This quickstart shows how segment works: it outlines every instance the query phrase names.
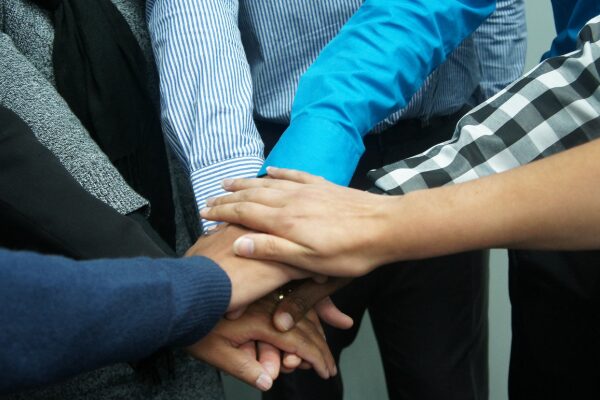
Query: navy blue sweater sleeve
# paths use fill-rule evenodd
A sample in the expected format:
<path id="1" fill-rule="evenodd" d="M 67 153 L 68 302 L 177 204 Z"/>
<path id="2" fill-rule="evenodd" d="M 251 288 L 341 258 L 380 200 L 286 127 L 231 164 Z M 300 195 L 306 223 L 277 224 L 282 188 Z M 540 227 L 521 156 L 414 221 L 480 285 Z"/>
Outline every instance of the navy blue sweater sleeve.
<path id="1" fill-rule="evenodd" d="M 562 55 L 576 50 L 578 37 L 580 31 L 589 20 L 600 14 L 600 1 L 578 0 L 552 0 L 553 11 L 557 35 L 553 42 L 550 50 L 543 55 L 542 59 Z"/>
<path id="2" fill-rule="evenodd" d="M 0 393 L 12 392 L 58 381 L 73 375 L 113 363 L 140 359 L 166 345 L 187 345 L 195 342 L 209 332 L 229 305 L 231 286 L 226 273 L 209 259 L 198 257 L 183 259 L 158 259 L 138 258 L 119 260 L 75 261 L 61 257 L 0 250 Z"/>

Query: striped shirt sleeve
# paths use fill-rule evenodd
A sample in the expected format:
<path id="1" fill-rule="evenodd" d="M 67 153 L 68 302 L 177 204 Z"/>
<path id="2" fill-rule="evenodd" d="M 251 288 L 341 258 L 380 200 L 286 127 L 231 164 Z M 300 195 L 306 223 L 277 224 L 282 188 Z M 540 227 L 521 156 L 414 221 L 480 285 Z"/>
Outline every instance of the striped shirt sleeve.
<path id="1" fill-rule="evenodd" d="M 238 27 L 238 0 L 207 1 L 187 0 L 148 0 L 147 5 L 147 18 L 160 79 L 161 113 L 163 128 L 167 141 L 188 168 L 193 189 L 199 209 L 205 208 L 207 198 L 225 194 L 220 182 L 226 178 L 255 177 L 263 162 L 263 144 L 253 120 L 252 91 L 252 82 Z M 215 224 L 203 220 L 203 229 L 206 230 Z"/>
<path id="2" fill-rule="evenodd" d="M 523 73 L 527 48 L 527 32 L 524 0 L 498 0 L 495 11 L 472 35 L 475 45 L 476 52 L 480 67 L 480 76 L 479 89 L 472 100 L 474 105 L 479 104 L 491 97 L 520 77 Z"/>

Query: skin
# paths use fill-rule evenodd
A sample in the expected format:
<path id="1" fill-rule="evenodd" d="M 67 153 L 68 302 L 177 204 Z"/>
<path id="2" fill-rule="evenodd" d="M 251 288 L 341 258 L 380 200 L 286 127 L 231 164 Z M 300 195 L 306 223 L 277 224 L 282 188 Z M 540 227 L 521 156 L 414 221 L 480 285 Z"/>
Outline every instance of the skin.
<path id="1" fill-rule="evenodd" d="M 306 318 L 299 321 L 294 328 L 284 333 L 279 332 L 271 323 L 273 304 L 267 299 L 255 303 L 247 309 L 243 316 L 234 321 L 223 319 L 205 338 L 186 349 L 194 357 L 200 359 L 217 367 L 245 382 L 261 390 L 265 391 L 271 388 L 273 381 L 272 371 L 267 371 L 264 366 L 270 359 L 279 357 L 279 350 L 275 353 L 263 352 L 261 357 L 257 359 L 255 354 L 242 346 L 246 343 L 270 343 L 275 348 L 292 354 L 296 354 L 318 373 L 322 378 L 326 379 L 337 373 L 334 360 L 325 341 L 324 335 L 314 311 L 308 313 Z"/>
<path id="2" fill-rule="evenodd" d="M 495 247 L 548 250 L 579 250 L 600 248 L 600 171 L 597 161 L 600 157 L 600 141 L 593 141 L 561 153 L 503 173 L 460 184 L 413 192 L 403 196 L 380 196 L 334 185 L 316 177 L 296 171 L 273 169 L 269 171 L 272 180 L 255 179 L 227 181 L 223 185 L 234 194 L 210 201 L 208 208 L 201 211 L 202 218 L 241 224 L 265 233 L 245 235 L 234 243 L 234 252 L 241 256 L 278 261 L 324 275 L 351 277 L 364 275 L 380 265 L 396 261 L 426 258 L 477 249 Z"/>
<path id="3" fill-rule="evenodd" d="M 261 390 L 268 390 L 281 371 L 290 372 L 297 368 L 316 368 L 315 364 L 304 358 L 301 353 L 290 353 L 285 350 L 299 346 L 289 346 L 290 341 L 298 336 L 288 336 L 286 346 L 281 347 L 281 338 L 275 335 L 272 323 L 256 318 L 256 309 L 260 304 L 262 312 L 268 311 L 270 319 L 277 304 L 271 292 L 292 280 L 297 280 L 314 275 L 279 263 L 244 259 L 233 254 L 232 244 L 236 239 L 249 231 L 239 226 L 223 225 L 201 238 L 186 252 L 186 256 L 203 256 L 211 258 L 227 273 L 232 285 L 230 304 L 228 309 L 236 318 L 228 318 L 237 321 L 229 323 L 224 319 L 203 341 L 204 345 L 194 345 L 198 356 L 235 377 L 253 385 Z M 318 343 L 325 355 L 330 353 L 327 347 L 323 348 L 323 331 L 316 313 L 311 307 L 304 310 L 303 314 L 294 318 L 300 325 L 290 326 L 285 331 L 291 331 L 310 322 L 315 328 L 303 328 L 314 335 L 315 330 L 322 336 L 313 339 L 311 343 Z M 317 309 L 324 319 L 336 326 L 344 327 L 349 319 L 333 305 L 325 300 Z M 309 288 L 317 288 L 321 285 L 310 278 L 297 284 Z M 256 331 L 246 329 L 244 323 L 247 327 L 260 328 L 265 341 L 257 341 Z M 248 312 L 244 313 L 247 306 L 269 293 L 269 295 L 252 305 Z M 328 368 L 328 376 L 338 372 L 335 366 Z M 248 316 L 253 316 L 254 320 L 248 322 Z M 246 342 L 240 342 L 241 338 L 246 338 Z M 237 334 L 231 338 L 232 332 Z"/>
<path id="4" fill-rule="evenodd" d="M 352 318 L 340 312 L 335 306 L 329 296 L 349 283 L 352 279 L 342 278 L 332 278 L 325 283 L 321 284 L 308 280 L 299 285 L 295 285 L 290 293 L 286 295 L 284 299 L 279 302 L 273 316 L 273 322 L 276 328 L 283 332 L 287 331 L 293 327 L 295 322 L 303 318 L 308 312 L 314 308 L 318 315 L 331 326 L 340 329 L 348 329 L 352 327 L 353 323 Z"/>
<path id="5" fill-rule="evenodd" d="M 202 237 L 186 252 L 185 256 L 202 256 L 207 257 L 216 262 L 227 274 L 232 284 L 231 297 L 228 311 L 232 311 L 250 304 L 292 280 L 307 278 L 313 274 L 279 263 L 245 259 L 237 256 L 232 249 L 232 243 L 237 239 L 250 231 L 239 226 L 225 225 L 214 230 L 212 234 Z"/>
<path id="6" fill-rule="evenodd" d="M 379 196 L 333 185 L 320 178 L 295 171 L 270 169 L 271 180 L 254 179 L 225 182 L 225 187 L 234 194 L 210 201 L 210 208 L 201 211 L 204 218 L 240 224 L 265 233 L 246 234 L 236 240 L 233 251 L 240 256 L 278 261 L 324 275 L 352 277 L 364 275 L 380 265 L 396 261 L 425 258 L 482 248 L 499 247 L 550 250 L 579 250 L 600 248 L 600 184 L 600 170 L 596 167 L 600 154 L 600 141 L 594 141 L 562 153 L 504 173 L 457 185 L 415 192 L 399 197 Z M 320 295 L 311 291 L 299 292 L 285 304 L 288 310 L 296 309 L 301 315 L 305 304 L 314 304 Z"/>

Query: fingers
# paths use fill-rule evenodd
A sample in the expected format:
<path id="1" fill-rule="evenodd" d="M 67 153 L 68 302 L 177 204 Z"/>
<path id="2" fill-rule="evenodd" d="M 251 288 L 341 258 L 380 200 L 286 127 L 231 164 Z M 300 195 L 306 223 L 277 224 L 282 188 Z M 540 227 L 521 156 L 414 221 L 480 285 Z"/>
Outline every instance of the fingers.
<path id="1" fill-rule="evenodd" d="M 248 307 L 241 307 L 237 309 L 232 311 L 225 314 L 225 318 L 226 318 L 229 320 L 235 320 L 240 318 L 245 312 L 247 308 Z"/>
<path id="2" fill-rule="evenodd" d="M 304 370 L 308 370 L 312 368 L 312 366 L 308 363 L 304 361 L 302 361 L 298 368 Z M 333 375 L 335 375 L 334 373 Z"/>
<path id="3" fill-rule="evenodd" d="M 233 250 L 236 255 L 249 258 L 275 261 L 305 269 L 310 271 L 319 273 L 312 265 L 308 256 L 309 250 L 303 246 L 283 238 L 267 234 L 247 234 L 237 239 L 233 245 Z"/>
<path id="4" fill-rule="evenodd" d="M 326 275 L 317 274 L 312 277 L 313 281 L 317 283 L 322 284 L 326 283 L 328 281 L 329 277 Z"/>
<path id="5" fill-rule="evenodd" d="M 226 373 L 260 390 L 265 391 L 269 390 L 272 386 L 273 380 L 270 375 L 257 360 L 246 351 L 242 349 L 234 347 L 230 341 L 218 335 L 210 335 L 198 343 L 188 348 L 188 351 L 195 357 L 201 359 L 214 366 L 222 370 Z"/>
<path id="6" fill-rule="evenodd" d="M 205 219 L 213 221 L 229 222 L 233 224 L 242 225 L 250 229 L 265 232 L 272 232 L 272 227 L 276 226 L 279 219 L 279 209 L 270 207 L 260 204 L 248 202 L 242 203 L 224 204 L 205 208 L 200 211 L 200 216 Z"/>
<path id="7" fill-rule="evenodd" d="M 310 310 L 306 315 L 305 318 L 312 322 L 317 330 L 326 341 L 326 336 L 321 324 L 320 320 L 317 314 L 314 310 Z"/>
<path id="8" fill-rule="evenodd" d="M 206 204 L 210 207 L 227 204 L 242 202 L 251 202 L 277 208 L 282 207 L 288 202 L 284 201 L 288 198 L 288 192 L 269 188 L 252 188 L 242 190 L 223 196 L 208 199 Z"/>
<path id="9" fill-rule="evenodd" d="M 335 375 L 336 371 L 335 361 L 326 342 L 325 337 L 309 319 L 304 319 L 297 324 L 300 329 L 308 335 L 309 339 L 318 350 L 319 354 L 322 358 L 325 365 L 326 370 L 321 372 L 320 368 L 321 368 L 320 364 L 315 365 L 313 362 L 300 351 L 294 352 L 304 361 L 309 362 L 318 374 L 325 379 L 327 379 L 331 376 Z M 302 369 L 302 364 L 298 367 Z"/>
<path id="10" fill-rule="evenodd" d="M 326 297 L 315 305 L 315 310 L 319 316 L 319 318 L 329 325 L 335 328 L 340 329 L 350 329 L 353 325 L 353 319 L 349 316 L 345 314 L 335 306 L 333 302 L 330 297 Z"/>
<path id="11" fill-rule="evenodd" d="M 315 184 L 324 183 L 328 182 L 323 177 L 312 175 L 308 173 L 296 170 L 278 168 L 274 167 L 267 167 L 268 176 L 274 179 L 291 181 L 304 184 Z"/>
<path id="12" fill-rule="evenodd" d="M 329 279 L 325 284 L 319 284 L 312 281 L 308 281 L 297 287 L 280 302 L 273 316 L 273 322 L 277 329 L 281 331 L 287 331 L 293 327 L 295 322 L 301 320 L 306 314 L 311 309 L 321 301 L 350 281 L 351 280 L 337 278 L 335 279 Z M 348 320 L 342 316 L 343 314 L 334 307 L 325 303 L 319 306 L 324 310 L 324 316 L 319 315 L 329 324 L 335 327 L 339 325 L 347 326 Z"/>
<path id="13" fill-rule="evenodd" d="M 287 373 L 289 373 L 299 367 L 303 360 L 295 354 L 285 353 L 283 358 L 282 361 L 282 372 Z"/>
<path id="14" fill-rule="evenodd" d="M 286 180 L 265 179 L 259 178 L 254 178 L 250 179 L 241 179 L 225 180 L 221 183 L 224 189 L 230 192 L 236 192 L 242 190 L 257 188 L 268 188 L 282 190 L 289 190 L 296 189 L 300 186 L 298 183 Z"/>
<path id="15" fill-rule="evenodd" d="M 260 363 L 263 367 L 269 373 L 270 377 L 274 380 L 278 377 L 280 369 L 281 363 L 281 352 L 275 347 L 267 343 L 259 342 L 257 345 L 258 359 Z"/>
<path id="16" fill-rule="evenodd" d="M 256 342 L 254 341 L 249 341 L 239 346 L 239 349 L 244 352 L 250 357 L 254 359 L 256 359 Z"/>
<path id="17" fill-rule="evenodd" d="M 315 370 L 322 378 L 327 379 L 332 375 L 335 370 L 335 362 L 324 339 L 312 323 L 306 319 L 298 323 L 297 328 L 283 334 L 274 330 L 270 324 L 262 324 L 256 327 L 255 337 L 259 340 L 272 344 L 282 350 L 289 353 L 294 354 L 311 364 Z"/>

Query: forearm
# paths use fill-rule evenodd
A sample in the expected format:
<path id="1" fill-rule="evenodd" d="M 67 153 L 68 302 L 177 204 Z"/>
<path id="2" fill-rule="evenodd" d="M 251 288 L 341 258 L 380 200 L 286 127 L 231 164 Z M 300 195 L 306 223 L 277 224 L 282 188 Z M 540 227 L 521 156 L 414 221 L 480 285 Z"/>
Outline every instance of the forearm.
<path id="1" fill-rule="evenodd" d="M 390 222 L 383 239 L 386 243 L 384 253 L 393 253 L 395 259 L 410 259 L 430 257 L 481 248 L 498 247 L 540 249 L 578 250 L 600 248 L 600 209 L 597 204 L 600 197 L 600 173 L 597 166 L 600 155 L 600 141 L 594 141 L 562 153 L 504 173 L 461 184 L 428 190 L 414 192 L 402 197 L 393 198 L 394 206 L 389 209 Z"/>
<path id="2" fill-rule="evenodd" d="M 148 2 L 147 11 L 149 27 L 160 78 L 160 84 L 163 128 L 168 141 L 187 166 L 199 209 L 204 207 L 207 198 L 218 196 L 224 193 L 220 185 L 222 179 L 255 176 L 263 162 L 263 145 L 253 120 L 252 85 L 249 66 L 246 59 L 237 23 L 237 1 L 222 1 L 202 2 L 186 0 L 156 0 Z"/>
<path id="3" fill-rule="evenodd" d="M 423 153 L 370 172 L 369 176 L 377 188 L 390 194 L 403 194 L 417 190 L 463 182 L 507 171 L 511 169 L 560 152 L 600 137 L 600 118 L 596 110 L 600 108 L 600 99 L 595 93 L 600 83 L 596 65 L 600 57 L 600 26 L 597 20 L 588 25 L 580 34 L 580 48 L 577 52 L 545 61 L 510 86 L 463 117 L 459 122 L 452 141 L 436 145 Z"/>
<path id="4" fill-rule="evenodd" d="M 0 311 L 0 344 L 4 350 L 0 354 L 0 394 L 54 382 L 79 373 L 114 363 L 140 359 L 167 345 L 188 345 L 198 340 L 210 330 L 225 310 L 229 300 L 229 281 L 223 271 L 209 260 L 203 258 L 150 260 L 142 258 L 126 260 L 105 260 L 86 262 L 77 262 L 59 257 L 42 256 L 31 253 L 14 253 L 0 250 L 0 303 L 4 305 Z"/>

